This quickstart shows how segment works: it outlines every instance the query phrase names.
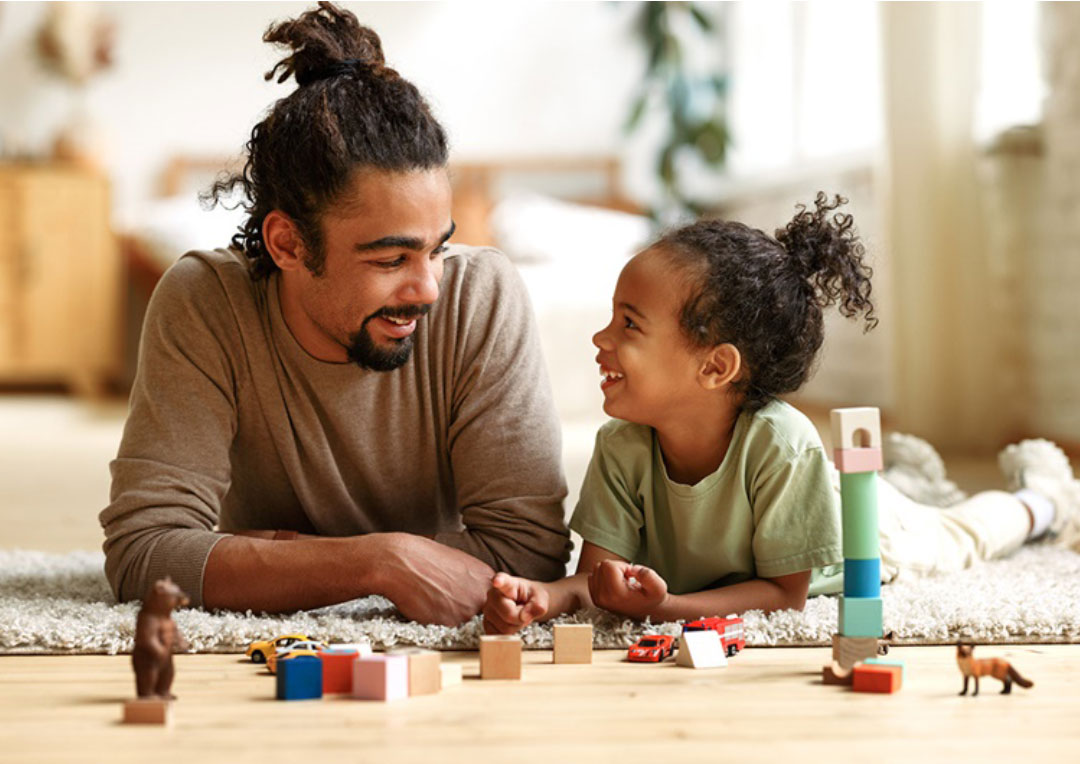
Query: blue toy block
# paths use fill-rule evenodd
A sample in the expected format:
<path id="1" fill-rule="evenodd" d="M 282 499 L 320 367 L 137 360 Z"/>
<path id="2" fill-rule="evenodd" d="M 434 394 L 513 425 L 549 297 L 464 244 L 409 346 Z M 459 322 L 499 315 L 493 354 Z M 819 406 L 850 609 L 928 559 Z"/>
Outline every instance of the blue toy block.
<path id="1" fill-rule="evenodd" d="M 276 677 L 276 696 L 278 700 L 295 700 L 318 699 L 323 697 L 323 670 L 322 661 L 316 656 L 301 656 L 278 661 Z"/>
<path id="2" fill-rule="evenodd" d="M 869 658 L 862 661 L 861 662 L 869 664 L 893 666 L 898 666 L 901 670 L 901 680 L 904 682 L 906 670 L 904 662 L 902 660 L 890 658 Z"/>
<path id="3" fill-rule="evenodd" d="M 839 628 L 842 635 L 850 637 L 869 637 L 880 638 L 883 634 L 883 620 L 882 601 L 880 597 L 866 598 L 841 596 L 839 603 Z"/>
<path id="4" fill-rule="evenodd" d="M 880 597 L 881 592 L 880 571 L 880 559 L 844 559 L 844 583 L 843 594 L 848 597 L 873 598 Z"/>

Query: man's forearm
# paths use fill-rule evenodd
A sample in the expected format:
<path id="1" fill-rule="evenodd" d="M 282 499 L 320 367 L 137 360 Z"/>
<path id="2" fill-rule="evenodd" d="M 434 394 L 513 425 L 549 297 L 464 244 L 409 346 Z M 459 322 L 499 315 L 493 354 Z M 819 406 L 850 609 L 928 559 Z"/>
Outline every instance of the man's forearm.
<path id="1" fill-rule="evenodd" d="M 286 541 L 237 535 L 224 538 L 214 546 L 206 563 L 203 578 L 203 605 L 208 609 L 222 609 L 282 612 L 316 608 L 346 601 L 370 594 L 384 594 L 378 575 L 381 550 L 381 533 L 343 538 L 302 538 Z"/>

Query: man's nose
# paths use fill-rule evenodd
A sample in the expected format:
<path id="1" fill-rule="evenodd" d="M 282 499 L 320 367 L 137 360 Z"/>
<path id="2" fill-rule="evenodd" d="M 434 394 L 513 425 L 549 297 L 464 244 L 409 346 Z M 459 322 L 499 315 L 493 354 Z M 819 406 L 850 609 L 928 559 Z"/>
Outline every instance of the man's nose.
<path id="1" fill-rule="evenodd" d="M 429 304 L 435 302 L 439 294 L 439 284 L 442 268 L 441 260 L 432 260 L 428 258 L 422 258 L 410 272 L 401 294 L 402 299 L 414 304 Z"/>

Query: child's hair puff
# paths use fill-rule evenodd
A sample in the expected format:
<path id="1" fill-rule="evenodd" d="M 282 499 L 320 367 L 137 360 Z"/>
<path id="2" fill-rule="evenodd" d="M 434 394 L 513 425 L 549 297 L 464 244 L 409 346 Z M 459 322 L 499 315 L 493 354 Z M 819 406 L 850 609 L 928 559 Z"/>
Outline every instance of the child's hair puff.
<path id="1" fill-rule="evenodd" d="M 817 193 L 813 210 L 798 204 L 796 216 L 773 237 L 740 223 L 718 220 L 702 220 L 662 235 L 653 247 L 669 255 L 688 277 L 690 293 L 680 313 L 680 325 L 691 346 L 704 348 L 730 342 L 741 352 L 744 371 L 733 385 L 743 397 L 741 408 L 754 411 L 778 396 L 795 391 L 808 380 L 824 337 L 822 309 L 837 302 L 841 313 L 850 319 L 864 313 L 867 332 L 878 324 L 870 297 L 872 269 L 864 263 L 865 249 L 859 239 L 850 214 L 833 213 L 848 201 L 838 195 L 831 200 L 824 192 Z"/>

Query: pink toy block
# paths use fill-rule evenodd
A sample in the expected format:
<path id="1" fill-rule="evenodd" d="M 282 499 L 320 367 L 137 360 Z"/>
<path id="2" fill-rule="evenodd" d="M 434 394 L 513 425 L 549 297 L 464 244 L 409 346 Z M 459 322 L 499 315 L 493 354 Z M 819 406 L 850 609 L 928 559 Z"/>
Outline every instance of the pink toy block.
<path id="1" fill-rule="evenodd" d="M 353 679 L 352 696 L 357 699 L 386 701 L 408 697 L 409 683 L 408 657 L 404 655 L 395 655 L 378 654 L 368 657 L 358 657 L 353 664 Z"/>
<path id="2" fill-rule="evenodd" d="M 844 449 L 836 448 L 834 452 L 834 460 L 836 468 L 843 473 L 877 472 L 883 469 L 883 457 L 881 448 L 858 448 Z"/>

